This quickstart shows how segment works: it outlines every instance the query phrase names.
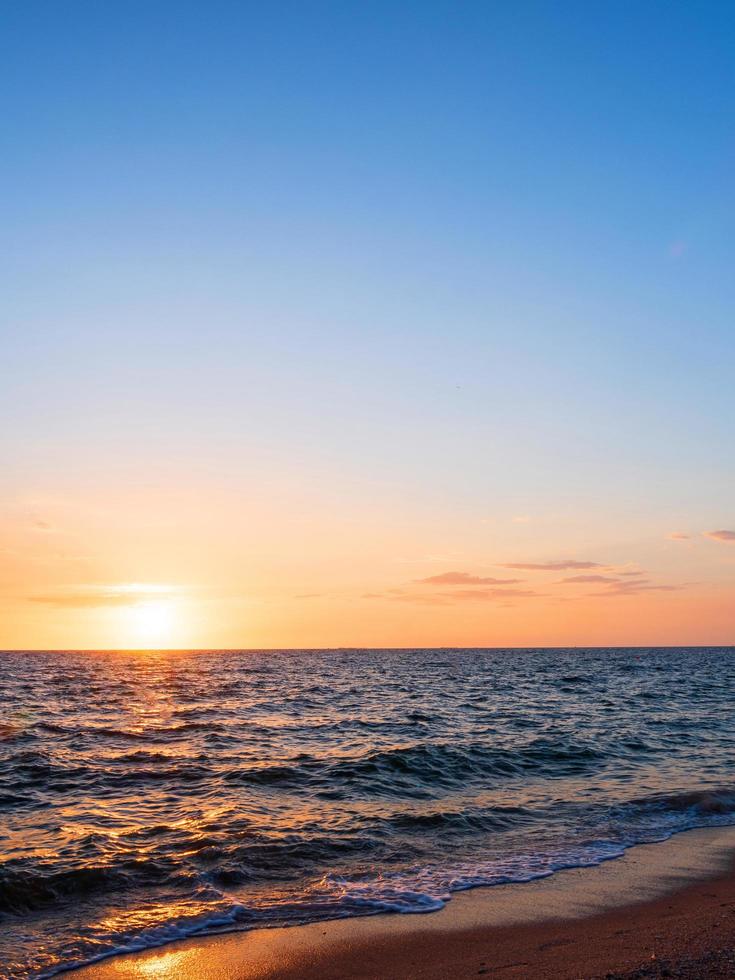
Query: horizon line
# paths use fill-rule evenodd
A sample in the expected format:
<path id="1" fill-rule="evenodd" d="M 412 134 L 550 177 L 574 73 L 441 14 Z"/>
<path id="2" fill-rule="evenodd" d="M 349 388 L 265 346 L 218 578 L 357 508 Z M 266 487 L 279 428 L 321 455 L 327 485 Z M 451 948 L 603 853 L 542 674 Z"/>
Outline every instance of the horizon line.
<path id="1" fill-rule="evenodd" d="M 195 647 L 99 647 L 77 648 L 1 648 L 0 654 L 25 653 L 231 653 L 286 652 L 392 651 L 495 651 L 499 650 L 520 651 L 553 650 L 655 650 L 704 649 L 735 650 L 735 643 L 696 643 L 692 644 L 625 644 L 597 645 L 591 644 L 543 645 L 455 646 L 351 646 L 299 647 Z"/>

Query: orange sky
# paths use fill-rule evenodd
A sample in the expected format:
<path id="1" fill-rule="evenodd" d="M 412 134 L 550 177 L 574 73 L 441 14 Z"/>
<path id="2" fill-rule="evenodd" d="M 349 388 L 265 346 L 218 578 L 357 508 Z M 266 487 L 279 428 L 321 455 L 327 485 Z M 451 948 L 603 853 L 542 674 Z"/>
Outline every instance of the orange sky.
<path id="1" fill-rule="evenodd" d="M 1 525 L 0 648 L 256 647 L 727 644 L 735 640 L 735 542 L 728 533 L 711 534 L 710 528 L 631 525 L 626 535 L 573 512 L 552 515 L 444 513 L 440 522 L 430 506 L 402 503 L 388 507 L 379 493 L 329 500 L 272 487 L 270 495 L 246 495 L 230 487 L 115 492 L 110 486 L 86 500 L 79 489 L 68 496 L 19 498 L 5 508 Z"/>

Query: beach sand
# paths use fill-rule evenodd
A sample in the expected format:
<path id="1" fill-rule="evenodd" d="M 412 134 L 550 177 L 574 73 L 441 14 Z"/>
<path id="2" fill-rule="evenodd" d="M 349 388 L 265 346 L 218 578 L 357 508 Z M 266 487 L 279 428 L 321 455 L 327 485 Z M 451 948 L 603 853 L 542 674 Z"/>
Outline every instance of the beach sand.
<path id="1" fill-rule="evenodd" d="M 155 950 L 114 957 L 74 972 L 80 980 L 292 980 L 390 980 L 462 978 L 543 978 L 642 977 L 735 977 L 735 828 L 689 831 L 662 843 L 632 848 L 624 857 L 593 868 L 568 870 L 536 882 L 477 889 L 459 894 L 440 912 L 423 915 L 381 915 L 285 928 L 257 930 L 182 941 Z"/>

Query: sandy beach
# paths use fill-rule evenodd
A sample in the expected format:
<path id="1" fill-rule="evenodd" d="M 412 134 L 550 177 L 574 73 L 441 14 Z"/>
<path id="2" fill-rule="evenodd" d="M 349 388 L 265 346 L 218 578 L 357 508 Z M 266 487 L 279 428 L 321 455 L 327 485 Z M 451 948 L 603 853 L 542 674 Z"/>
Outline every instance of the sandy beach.
<path id="1" fill-rule="evenodd" d="M 175 980 L 340 980 L 347 977 L 375 980 L 466 978 L 482 976 L 507 978 L 684 977 L 735 976 L 735 828 L 691 830 L 665 842 L 633 848 L 624 857 L 593 868 L 568 870 L 535 882 L 460 892 L 441 912 L 425 915 L 377 916 L 192 939 L 147 952 L 113 957 L 73 973 L 82 980 Z"/>

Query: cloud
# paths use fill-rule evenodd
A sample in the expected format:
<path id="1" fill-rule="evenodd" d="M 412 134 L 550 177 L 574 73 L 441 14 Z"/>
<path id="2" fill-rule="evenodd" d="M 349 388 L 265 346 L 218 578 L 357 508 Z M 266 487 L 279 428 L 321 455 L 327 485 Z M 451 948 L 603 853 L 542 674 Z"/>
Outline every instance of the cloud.
<path id="1" fill-rule="evenodd" d="M 54 533 L 54 528 L 48 521 L 37 519 L 32 522 L 32 530 L 37 532 L 49 534 Z"/>
<path id="2" fill-rule="evenodd" d="M 170 586 L 144 583 L 128 583 L 120 585 L 78 586 L 62 591 L 29 596 L 27 601 L 65 608 L 86 608 L 133 605 L 154 599 L 167 599 L 172 597 L 177 590 Z"/>
<path id="3" fill-rule="evenodd" d="M 532 590 L 514 589 L 500 589 L 468 590 L 459 590 L 449 593 L 441 593 L 444 597 L 456 600 L 465 601 L 491 601 L 506 600 L 512 598 L 532 598 L 541 597 L 542 594 Z"/>
<path id="4" fill-rule="evenodd" d="M 517 515 L 512 518 L 512 522 L 518 524 L 525 524 L 530 523 L 531 519 L 529 515 Z"/>
<path id="5" fill-rule="evenodd" d="M 618 579 L 614 577 L 596 574 L 583 575 L 568 576 L 561 580 L 560 584 L 571 583 L 613 583 L 618 582 Z"/>
<path id="6" fill-rule="evenodd" d="M 667 537 L 670 540 L 678 541 L 683 540 L 690 540 L 690 535 L 684 532 L 675 531 L 668 534 Z"/>
<path id="7" fill-rule="evenodd" d="M 445 564 L 462 561 L 462 555 L 426 555 L 416 558 L 398 558 L 394 559 L 397 563 L 408 564 L 441 563 Z"/>
<path id="8" fill-rule="evenodd" d="M 561 561 L 538 563 L 504 563 L 500 567 L 519 570 L 527 570 L 550 571 L 580 570 L 606 567 L 596 562 L 584 561 L 566 560 Z"/>
<path id="9" fill-rule="evenodd" d="M 470 574 L 466 572 L 447 572 L 445 573 L 417 580 L 417 584 L 434 585 L 506 585 L 517 584 L 523 580 L 512 578 L 509 579 L 479 576 Z"/>
<path id="10" fill-rule="evenodd" d="M 713 540 L 730 543 L 735 541 L 735 531 L 722 529 L 720 530 L 716 530 L 704 532 L 704 536 Z"/>
<path id="11" fill-rule="evenodd" d="M 537 598 L 544 594 L 531 590 L 507 588 L 492 588 L 488 589 L 458 589 L 448 592 L 396 591 L 391 595 L 386 597 L 396 601 L 429 605 L 451 605 L 457 602 L 506 602 L 511 599 Z"/>
<path id="12" fill-rule="evenodd" d="M 443 595 L 432 593 L 428 594 L 424 593 L 402 593 L 393 595 L 390 598 L 394 601 L 423 604 L 424 605 L 448 605 L 446 599 Z"/>
<path id="13" fill-rule="evenodd" d="M 623 582 L 618 582 L 605 591 L 598 592 L 593 594 L 596 597 L 611 597 L 632 596 L 652 592 L 672 592 L 679 591 L 687 587 L 685 584 L 652 584 L 646 579 Z"/>
<path id="14" fill-rule="evenodd" d="M 120 594 L 102 594 L 98 595 L 86 593 L 70 593 L 68 594 L 42 594 L 28 597 L 28 601 L 61 607 L 72 608 L 82 608 L 106 606 L 117 606 L 134 604 L 140 601 L 140 597 L 133 597 Z"/>

